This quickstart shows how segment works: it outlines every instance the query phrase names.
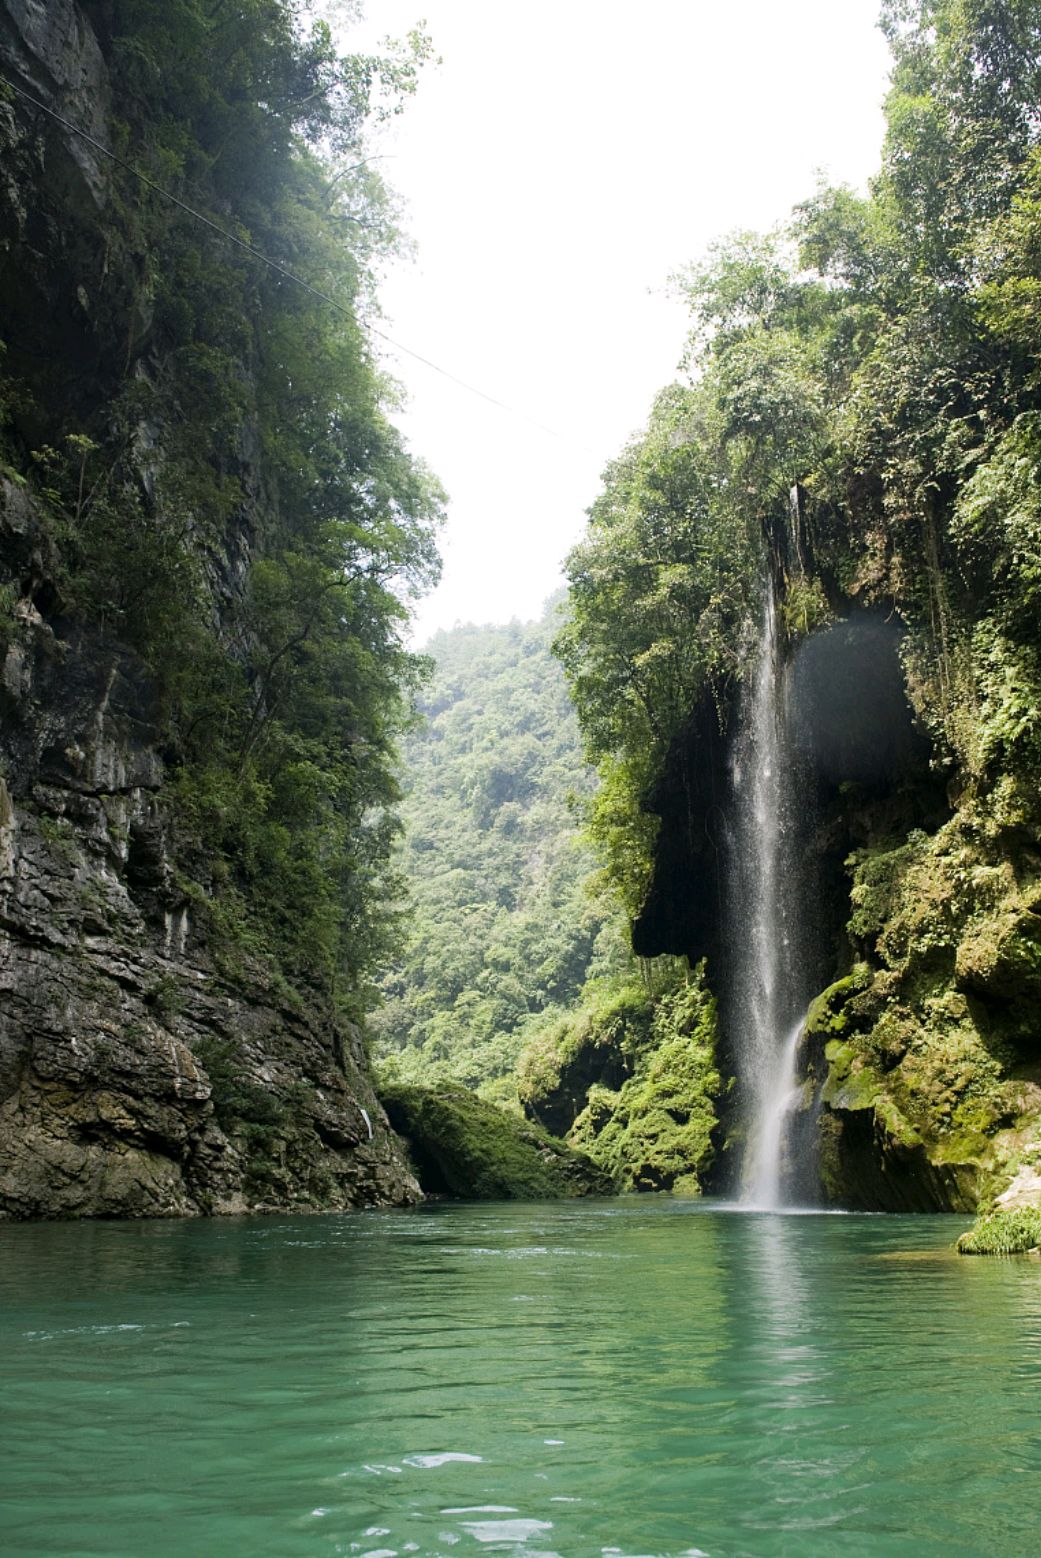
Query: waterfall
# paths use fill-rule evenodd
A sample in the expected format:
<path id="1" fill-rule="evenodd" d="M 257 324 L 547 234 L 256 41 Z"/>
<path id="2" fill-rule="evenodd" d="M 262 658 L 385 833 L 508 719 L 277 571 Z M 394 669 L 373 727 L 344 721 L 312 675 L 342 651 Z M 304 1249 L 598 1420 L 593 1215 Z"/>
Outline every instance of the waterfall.
<path id="1" fill-rule="evenodd" d="M 743 700 L 732 762 L 732 795 L 728 881 L 729 996 L 727 1009 L 746 1137 L 740 1196 L 746 1204 L 771 1209 L 790 1202 L 799 1166 L 787 1161 L 786 1122 L 799 1093 L 796 1078 L 797 1050 L 812 984 L 805 949 L 807 942 L 806 910 L 808 883 L 804 847 L 809 788 L 790 733 L 773 584 L 766 591 L 755 676 Z"/>
<path id="2" fill-rule="evenodd" d="M 744 1199 L 756 1208 L 773 1209 L 786 1203 L 790 1174 L 782 1175 L 782 1161 L 788 1117 L 800 1097 L 796 1066 L 797 1051 L 805 1021 L 801 1016 L 793 1025 L 764 1067 L 762 1078 L 763 1084 L 750 1134 L 743 1186 Z"/>

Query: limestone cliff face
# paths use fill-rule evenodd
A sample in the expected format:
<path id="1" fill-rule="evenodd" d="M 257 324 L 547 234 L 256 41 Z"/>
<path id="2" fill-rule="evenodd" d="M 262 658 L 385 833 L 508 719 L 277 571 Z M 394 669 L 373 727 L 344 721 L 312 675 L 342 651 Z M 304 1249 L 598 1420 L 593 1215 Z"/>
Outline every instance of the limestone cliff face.
<path id="1" fill-rule="evenodd" d="M 297 1207 L 334 1208 L 415 1201 L 420 1193 L 368 1080 L 360 1036 L 318 992 L 290 988 L 264 957 L 215 951 L 206 889 L 189 885 L 177 870 L 164 791 L 167 761 L 154 682 L 144 661 L 100 625 L 64 614 L 50 535 L 22 477 L 11 467 L 0 484 L 0 583 L 6 608 L 0 651 L 0 1217 L 165 1216 Z M 161 366 L 147 359 L 149 307 L 143 260 L 117 224 L 107 225 L 109 169 L 102 155 L 52 121 L 0 99 L 0 319 L 7 356 L 37 385 L 37 406 L 22 409 L 23 422 L 45 421 L 48 385 L 84 406 L 115 374 L 153 376 Z M 6 75 L 107 144 L 110 89 L 105 57 L 84 9 L 68 0 L 6 0 L 0 11 L 0 63 Z M 243 512 L 208 563 L 216 613 L 240 588 L 252 536 Z M 157 432 L 139 428 L 138 480 L 147 494 Z"/>

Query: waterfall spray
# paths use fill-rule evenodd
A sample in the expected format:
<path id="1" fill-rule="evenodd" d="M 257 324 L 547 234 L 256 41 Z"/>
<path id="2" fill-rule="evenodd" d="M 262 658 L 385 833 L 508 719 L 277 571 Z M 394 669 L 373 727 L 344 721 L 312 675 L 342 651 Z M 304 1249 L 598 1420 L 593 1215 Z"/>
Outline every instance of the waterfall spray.
<path id="1" fill-rule="evenodd" d="M 808 791 L 790 734 L 773 583 L 767 586 L 755 678 L 744 699 L 732 766 L 733 800 L 729 876 L 728 936 L 732 971 L 729 1015 L 747 1132 L 740 1196 L 747 1204 L 770 1209 L 788 1203 L 792 1173 L 785 1167 L 785 1124 L 798 1095 L 795 1060 L 811 986 L 805 954 L 805 874 L 802 824 Z"/>

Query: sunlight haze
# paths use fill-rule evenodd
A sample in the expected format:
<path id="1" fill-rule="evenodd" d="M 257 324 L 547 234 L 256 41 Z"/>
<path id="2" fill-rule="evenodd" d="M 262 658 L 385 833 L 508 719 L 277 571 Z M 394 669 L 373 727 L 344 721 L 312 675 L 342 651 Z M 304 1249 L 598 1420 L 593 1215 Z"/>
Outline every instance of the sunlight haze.
<path id="1" fill-rule="evenodd" d="M 579 534 L 605 464 L 644 422 L 654 393 L 674 377 L 685 336 L 685 308 L 668 294 L 668 277 L 732 229 L 772 227 L 813 190 L 819 169 L 834 181 L 863 187 L 878 165 L 889 54 L 876 24 L 877 0 L 796 0 L 784 6 L 759 0 L 737 7 L 658 0 L 635 7 L 537 0 L 522 9 L 470 0 L 381 0 L 349 38 L 355 48 L 403 34 L 424 15 L 442 63 L 425 68 L 415 100 L 377 138 L 386 178 L 401 197 L 417 256 L 390 269 L 382 291 L 386 331 L 402 344 L 516 411 L 501 411 L 409 357 L 386 349 L 385 361 L 407 390 L 408 407 L 399 420 L 413 448 L 437 472 L 450 497 L 442 585 L 417 607 L 416 642 L 457 621 L 531 618 L 561 581 L 560 562 Z"/>

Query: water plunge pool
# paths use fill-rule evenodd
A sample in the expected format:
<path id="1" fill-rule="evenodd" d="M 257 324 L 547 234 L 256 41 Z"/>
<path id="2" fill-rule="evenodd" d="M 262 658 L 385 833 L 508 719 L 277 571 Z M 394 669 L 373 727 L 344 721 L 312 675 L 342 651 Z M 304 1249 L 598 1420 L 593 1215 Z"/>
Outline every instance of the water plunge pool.
<path id="1" fill-rule="evenodd" d="M 637 1555 L 1020 1554 L 1033 1548 L 1041 1516 L 1041 1264 L 957 1258 L 949 1249 L 966 1218 L 752 1213 L 662 1197 L 579 1203 L 428 1206 L 412 1213 L 185 1222 L 0 1226 L 3 1359 L 1 1550 L 6 1554 L 272 1555 L 514 1554 L 529 1558 Z"/>

